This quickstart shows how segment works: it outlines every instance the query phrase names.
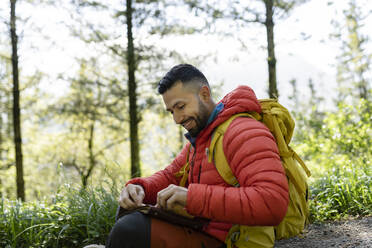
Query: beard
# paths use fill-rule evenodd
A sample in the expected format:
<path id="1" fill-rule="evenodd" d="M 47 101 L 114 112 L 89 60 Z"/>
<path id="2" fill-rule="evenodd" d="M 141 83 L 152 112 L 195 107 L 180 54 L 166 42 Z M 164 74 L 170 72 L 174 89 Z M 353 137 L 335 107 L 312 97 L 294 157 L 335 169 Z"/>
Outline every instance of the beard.
<path id="1" fill-rule="evenodd" d="M 199 98 L 198 100 L 199 104 L 199 108 L 198 115 L 197 114 L 196 118 L 192 117 L 189 119 L 193 119 L 195 121 L 196 125 L 195 127 L 189 130 L 189 134 L 193 137 L 196 137 L 200 132 L 200 131 L 204 129 L 207 124 L 210 114 L 207 108 L 204 104 Z"/>

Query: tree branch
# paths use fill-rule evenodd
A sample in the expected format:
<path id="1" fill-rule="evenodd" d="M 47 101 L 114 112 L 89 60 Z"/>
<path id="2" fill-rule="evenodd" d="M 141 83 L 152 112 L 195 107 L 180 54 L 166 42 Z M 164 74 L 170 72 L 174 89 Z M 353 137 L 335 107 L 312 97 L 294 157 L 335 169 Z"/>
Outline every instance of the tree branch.
<path id="1" fill-rule="evenodd" d="M 102 155 L 104 151 L 110 148 L 115 145 L 119 144 L 127 140 L 129 138 L 122 138 L 124 139 L 120 139 L 109 144 L 104 147 L 99 151 L 93 155 L 95 158 L 100 155 Z"/>

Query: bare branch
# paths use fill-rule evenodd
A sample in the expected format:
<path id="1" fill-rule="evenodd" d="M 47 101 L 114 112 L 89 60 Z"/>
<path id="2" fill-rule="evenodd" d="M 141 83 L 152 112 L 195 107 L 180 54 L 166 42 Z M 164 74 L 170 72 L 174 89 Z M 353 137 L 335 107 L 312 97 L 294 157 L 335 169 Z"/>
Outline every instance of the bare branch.
<path id="1" fill-rule="evenodd" d="M 124 139 L 120 139 L 113 142 L 105 146 L 92 156 L 96 157 L 103 154 L 104 151 L 110 148 L 127 140 L 129 139 L 127 138 L 122 138 Z"/>
<path id="2" fill-rule="evenodd" d="M 76 162 L 75 157 L 72 161 L 68 162 L 61 162 L 64 166 L 68 167 L 72 167 L 76 169 L 79 174 L 79 175 L 83 175 L 84 174 L 80 167 L 76 164 Z"/>

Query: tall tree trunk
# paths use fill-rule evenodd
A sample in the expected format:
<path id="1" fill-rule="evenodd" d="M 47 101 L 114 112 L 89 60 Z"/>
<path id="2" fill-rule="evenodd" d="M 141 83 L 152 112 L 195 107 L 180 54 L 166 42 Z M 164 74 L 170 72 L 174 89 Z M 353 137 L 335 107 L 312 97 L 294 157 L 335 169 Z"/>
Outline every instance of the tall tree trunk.
<path id="1" fill-rule="evenodd" d="M 20 99 L 19 84 L 18 61 L 17 46 L 16 23 L 16 18 L 15 14 L 16 0 L 10 0 L 11 3 L 10 28 L 12 47 L 12 57 L 13 79 L 13 117 L 14 137 L 15 149 L 16 171 L 17 195 L 18 199 L 25 201 L 25 189 L 23 175 L 23 163 L 22 146 L 21 125 L 20 118 L 21 120 L 20 107 Z"/>
<path id="2" fill-rule="evenodd" d="M 127 54 L 128 76 L 128 81 L 129 103 L 130 127 L 130 140 L 131 162 L 131 177 L 138 177 L 141 175 L 140 166 L 139 148 L 138 131 L 138 125 L 137 100 L 136 89 L 135 72 L 136 68 L 135 61 L 135 57 L 133 41 L 132 26 L 132 0 L 127 0 L 126 3 L 127 34 Z"/>
<path id="3" fill-rule="evenodd" d="M 95 125 L 95 121 L 94 119 L 90 126 L 90 130 L 88 142 L 89 160 L 89 166 L 87 171 L 85 175 L 84 172 L 84 170 L 82 170 L 82 176 L 81 174 L 83 188 L 86 188 L 88 182 L 88 178 L 89 178 L 92 172 L 96 165 L 96 160 L 94 154 L 94 135 Z"/>
<path id="4" fill-rule="evenodd" d="M 273 0 L 264 0 L 266 11 L 266 19 L 265 24 L 267 33 L 268 53 L 268 57 L 267 61 L 268 61 L 269 83 L 269 97 L 272 98 L 277 98 L 279 97 L 277 88 L 276 73 L 276 60 L 275 55 L 274 34 L 273 9 Z"/>
<path id="5" fill-rule="evenodd" d="M 359 85 L 359 97 L 363 99 L 368 100 L 368 93 L 367 86 L 367 82 L 366 80 L 362 80 Z"/>

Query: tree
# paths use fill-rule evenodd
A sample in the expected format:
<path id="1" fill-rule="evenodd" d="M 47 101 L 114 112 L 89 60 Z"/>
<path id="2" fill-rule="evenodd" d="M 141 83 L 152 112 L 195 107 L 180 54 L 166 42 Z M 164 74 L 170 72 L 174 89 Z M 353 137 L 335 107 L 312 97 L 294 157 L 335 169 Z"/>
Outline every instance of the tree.
<path id="1" fill-rule="evenodd" d="M 289 16 L 291 11 L 297 6 L 306 2 L 308 0 L 263 0 L 247 1 L 231 0 L 221 3 L 221 1 L 208 0 L 201 2 L 188 0 L 187 2 L 192 9 L 196 9 L 196 13 L 200 15 L 200 12 L 205 13 L 210 17 L 206 22 L 206 26 L 209 27 L 214 25 L 218 26 L 215 21 L 220 19 L 233 21 L 234 24 L 238 30 L 252 24 L 258 23 L 264 25 L 266 30 L 267 50 L 267 58 L 269 81 L 268 93 L 270 98 L 278 98 L 279 94 L 277 85 L 276 70 L 276 64 L 277 60 L 275 54 L 275 45 L 274 34 L 275 20 L 283 19 Z M 222 32 L 223 35 L 228 35 L 237 30 L 231 31 Z"/>
<path id="2" fill-rule="evenodd" d="M 164 71 L 164 64 L 172 59 L 181 63 L 179 53 L 156 46 L 146 41 L 156 36 L 159 39 L 169 34 L 188 34 L 193 32 L 193 29 L 185 25 L 180 24 L 172 18 L 169 18 L 167 8 L 176 6 L 183 2 L 171 3 L 164 1 L 158 1 L 152 0 L 138 1 L 128 0 L 124 9 L 115 5 L 115 3 L 106 4 L 99 4 L 95 2 L 87 1 L 79 1 L 76 5 L 78 12 L 84 12 L 85 9 L 107 11 L 116 17 L 114 25 L 123 25 L 126 29 L 126 35 L 124 43 L 121 38 L 123 34 L 114 34 L 110 33 L 98 23 L 94 23 L 85 19 L 80 23 L 84 23 L 84 30 L 78 30 L 82 25 L 72 28 L 75 35 L 88 43 L 100 44 L 107 49 L 109 53 L 113 55 L 110 59 L 118 59 L 114 62 L 126 69 L 126 76 L 129 110 L 122 110 L 129 114 L 131 166 L 131 176 L 133 177 L 141 175 L 140 143 L 139 138 L 140 135 L 138 127 L 142 118 L 142 113 L 144 109 L 149 107 L 154 108 L 155 103 L 160 101 L 152 95 L 154 91 L 153 85 L 159 80 L 162 71 Z M 141 99 L 139 103 L 137 88 L 141 89 Z M 81 16 L 75 16 L 73 19 L 81 18 Z M 117 80 L 118 83 L 122 80 Z"/>
<path id="3" fill-rule="evenodd" d="M 134 43 L 133 30 L 136 28 L 138 34 L 140 29 L 147 21 L 148 27 L 144 27 L 148 29 L 152 35 L 158 34 L 161 36 L 172 33 L 184 34 L 193 32 L 191 28 L 185 25 L 184 26 L 180 25 L 176 22 L 172 23 L 167 22 L 166 9 L 168 5 L 165 1 L 156 1 L 152 0 L 138 1 L 136 9 L 132 6 L 137 1 L 130 0 L 126 0 L 126 7 L 125 14 L 126 18 L 127 44 L 126 59 L 128 71 L 128 88 L 130 124 L 131 150 L 131 173 L 132 177 L 141 176 L 139 150 L 140 152 L 138 133 L 139 113 L 137 103 L 137 91 L 136 93 L 137 84 L 135 76 L 135 72 L 139 70 L 138 66 L 140 62 L 144 62 L 145 58 L 149 58 L 148 50 L 152 51 L 155 54 L 149 55 L 153 58 L 157 57 L 157 60 L 164 59 L 164 51 L 160 51 L 152 46 L 150 50 L 148 45 L 137 44 L 138 48 L 135 50 Z M 160 21 L 162 24 L 154 24 L 150 21 Z M 137 22 L 137 26 L 138 27 L 134 27 L 133 22 Z M 174 3 L 175 6 L 178 3 Z"/>
<path id="4" fill-rule="evenodd" d="M 338 91 L 339 95 L 337 101 L 339 103 L 352 95 L 354 99 L 357 103 L 359 97 L 368 101 L 371 97 L 369 92 L 371 88 L 370 83 L 372 79 L 369 74 L 371 63 L 372 54 L 366 50 L 369 39 L 367 35 L 363 33 L 363 28 L 364 22 L 368 16 L 363 9 L 355 0 L 350 0 L 348 4 L 349 8 L 343 11 L 344 21 L 341 23 L 334 21 L 332 22 L 337 30 L 333 37 L 341 41 L 341 47 L 342 53 L 338 56 L 337 75 L 337 81 L 339 85 Z M 353 87 L 358 90 L 354 92 Z M 363 6 L 364 9 L 368 4 Z"/>
<path id="5" fill-rule="evenodd" d="M 276 70 L 276 62 L 277 62 L 275 54 L 274 29 L 275 24 L 274 19 L 278 18 L 284 18 L 288 16 L 295 6 L 303 3 L 306 1 L 286 0 L 259 0 L 265 4 L 265 16 L 260 18 L 260 12 L 256 10 L 252 9 L 252 13 L 255 15 L 255 19 L 251 20 L 248 20 L 248 22 L 257 22 L 262 24 L 265 26 L 267 37 L 267 49 L 268 55 L 267 60 L 268 66 L 269 84 L 269 88 L 268 93 L 270 98 L 278 98 L 279 94 L 277 85 Z"/>
<path id="6" fill-rule="evenodd" d="M 132 5 L 132 0 L 126 0 L 126 6 L 127 40 L 127 56 L 128 78 L 128 84 L 129 106 L 130 132 L 130 136 L 131 144 L 130 148 L 131 154 L 131 177 L 139 177 L 141 174 L 140 163 L 139 150 L 138 127 L 138 121 L 137 97 L 136 86 L 137 86 L 135 77 L 136 65 L 134 49 L 132 27 L 132 16 L 133 12 Z"/>
<path id="7" fill-rule="evenodd" d="M 58 114 L 55 116 L 71 130 L 62 142 L 66 143 L 66 139 L 72 140 L 77 146 L 75 147 L 63 148 L 58 158 L 65 166 L 70 166 L 76 169 L 80 176 L 83 187 L 87 186 L 88 180 L 94 170 L 99 164 L 103 164 L 102 158 L 105 152 L 114 146 L 126 141 L 127 137 L 117 137 L 119 133 L 123 133 L 121 121 L 127 121 L 119 114 L 125 106 L 125 91 L 121 89 L 121 95 L 115 97 L 112 93 L 112 85 L 117 83 L 106 79 L 97 72 L 102 69 L 98 69 L 94 58 L 91 61 L 81 60 L 81 67 L 77 78 L 70 79 L 71 84 L 68 93 L 59 99 L 58 105 L 49 109 Z M 116 133 L 111 136 L 111 132 Z M 103 136 L 105 140 L 101 142 Z"/>
<path id="8" fill-rule="evenodd" d="M 19 79 L 18 62 L 18 52 L 17 45 L 18 43 L 16 29 L 16 0 L 10 0 L 11 4 L 10 19 L 10 32 L 12 48 L 12 58 L 13 80 L 13 116 L 14 136 L 15 150 L 16 172 L 17 198 L 18 198 L 24 201 L 25 199 L 25 190 L 23 174 L 23 166 L 22 143 L 21 124 L 20 101 Z"/>
<path id="9" fill-rule="evenodd" d="M 265 3 L 266 15 L 265 25 L 267 34 L 267 44 L 268 56 L 267 61 L 268 61 L 269 83 L 269 97 L 272 98 L 278 98 L 279 96 L 277 87 L 276 72 L 276 59 L 275 55 L 274 34 L 274 24 L 273 19 L 274 5 L 273 0 L 265 0 L 264 3 Z"/>
<path id="10" fill-rule="evenodd" d="M 9 31 L 9 37 L 1 37 L 0 42 L 0 123 L 1 121 L 0 134 L 1 138 L 0 145 L 0 153 L 1 187 L 0 191 L 3 192 L 5 197 L 16 198 L 19 193 L 19 189 L 24 188 L 25 193 L 29 197 L 28 189 L 24 187 L 24 181 L 28 181 L 29 172 L 27 171 L 31 166 L 30 156 L 22 156 L 25 154 L 31 154 L 26 151 L 31 139 L 22 140 L 28 135 L 30 117 L 35 116 L 34 107 L 36 102 L 40 101 L 37 85 L 41 78 L 41 74 L 36 71 L 29 73 L 21 73 L 22 56 L 18 56 L 18 51 L 21 50 L 20 46 L 25 48 L 21 41 L 25 37 L 29 38 L 28 33 L 33 31 L 35 26 L 29 21 L 31 19 L 26 15 L 22 15 L 23 18 L 16 16 L 16 6 L 22 8 L 20 1 L 7 1 L 8 6 L 0 11 L 4 11 L 4 15 L 0 14 L 1 24 L 0 29 L 4 31 Z M 10 19 L 5 14 L 5 9 L 10 9 Z M 19 161 L 17 164 L 16 159 L 23 162 L 21 167 Z M 20 138 L 15 137 L 15 131 Z M 21 182 L 22 187 L 16 182 Z M 23 30 L 22 27 L 28 27 Z M 15 179 L 16 183 L 11 181 Z M 21 33 L 18 37 L 17 33 Z M 32 42 L 27 43 L 32 45 Z"/>

